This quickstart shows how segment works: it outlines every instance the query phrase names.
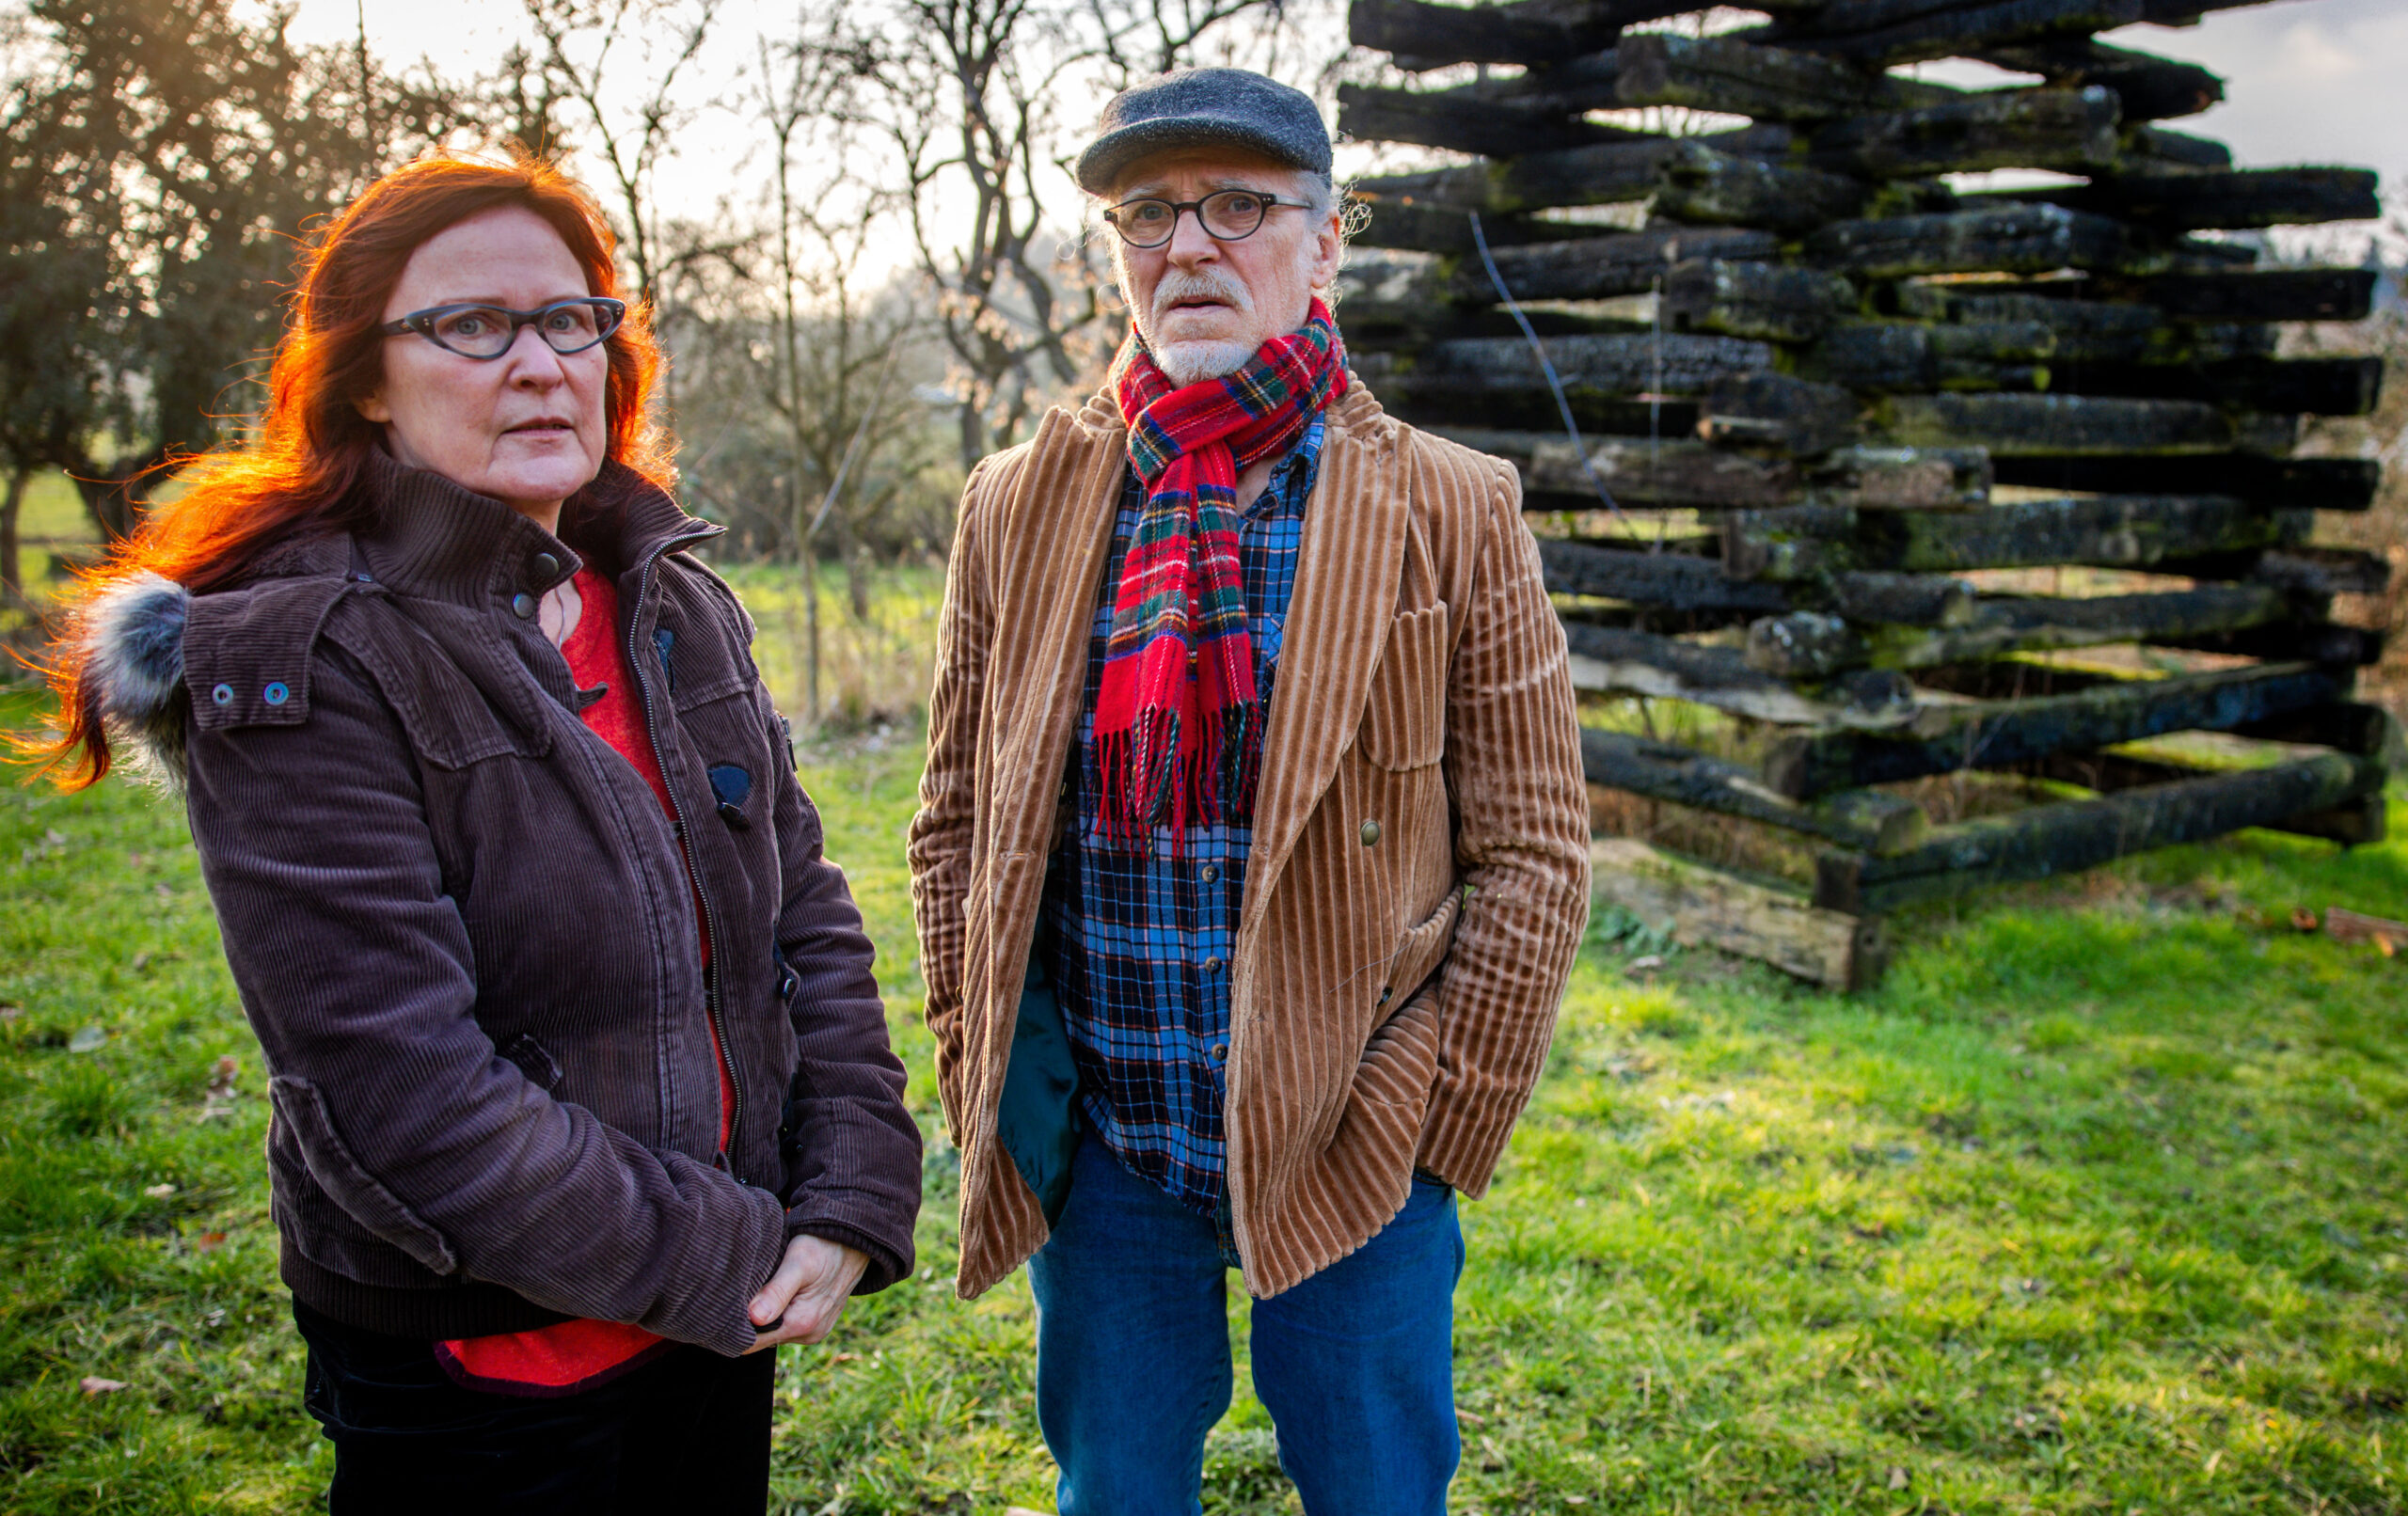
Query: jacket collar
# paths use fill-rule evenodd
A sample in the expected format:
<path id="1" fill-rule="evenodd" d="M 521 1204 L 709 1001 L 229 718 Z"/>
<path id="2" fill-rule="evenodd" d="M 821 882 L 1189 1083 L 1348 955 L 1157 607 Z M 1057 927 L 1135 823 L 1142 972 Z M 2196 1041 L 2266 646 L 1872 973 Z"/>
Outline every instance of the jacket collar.
<path id="1" fill-rule="evenodd" d="M 358 545 L 376 580 L 404 594 L 477 607 L 525 590 L 539 593 L 577 572 L 585 560 L 565 542 L 497 499 L 468 490 L 436 474 L 402 465 L 378 449 L 369 454 L 358 486 L 373 497 L 375 525 L 361 535 Z M 615 561 L 612 567 L 632 567 L 668 547 L 717 534 L 721 529 L 686 514 L 668 493 L 622 464 L 606 461 L 594 480 L 563 508 L 563 528 L 590 552 Z M 540 561 L 545 554 L 552 561 L 547 573 Z"/>

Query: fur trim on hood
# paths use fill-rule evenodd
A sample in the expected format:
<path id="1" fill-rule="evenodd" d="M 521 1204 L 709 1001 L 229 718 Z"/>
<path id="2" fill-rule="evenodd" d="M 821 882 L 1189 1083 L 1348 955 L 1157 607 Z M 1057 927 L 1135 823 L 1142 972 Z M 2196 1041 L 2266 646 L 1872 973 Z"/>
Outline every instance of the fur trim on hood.
<path id="1" fill-rule="evenodd" d="M 112 738 L 137 775 L 172 794 L 180 794 L 185 782 L 190 707 L 183 680 L 185 663 L 182 640 L 193 597 L 182 585 L 144 569 L 104 587 L 85 607 L 81 620 L 82 680 L 96 699 Z"/>

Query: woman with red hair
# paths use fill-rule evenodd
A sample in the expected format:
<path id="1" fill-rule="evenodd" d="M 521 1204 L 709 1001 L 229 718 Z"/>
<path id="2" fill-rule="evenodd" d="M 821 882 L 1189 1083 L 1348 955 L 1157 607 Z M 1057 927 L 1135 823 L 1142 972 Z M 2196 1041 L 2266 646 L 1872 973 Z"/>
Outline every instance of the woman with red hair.
<path id="1" fill-rule="evenodd" d="M 337 1447 L 333 1510 L 762 1510 L 776 1345 L 824 1337 L 847 1300 L 909 1273 L 921 1169 L 862 924 L 748 651 L 752 626 L 730 591 L 689 552 L 718 530 L 680 511 L 646 403 L 661 357 L 641 313 L 617 297 L 610 233 L 589 197 L 547 164 L 436 158 L 382 178 L 323 231 L 308 254 L 256 443 L 193 462 L 182 497 L 154 512 L 87 587 L 52 673 L 63 717 L 49 756 L 89 783 L 123 747 L 183 797 L 229 958 L 271 1078 L 269 1161 L 283 1273 L 309 1351 L 307 1403 Z"/>

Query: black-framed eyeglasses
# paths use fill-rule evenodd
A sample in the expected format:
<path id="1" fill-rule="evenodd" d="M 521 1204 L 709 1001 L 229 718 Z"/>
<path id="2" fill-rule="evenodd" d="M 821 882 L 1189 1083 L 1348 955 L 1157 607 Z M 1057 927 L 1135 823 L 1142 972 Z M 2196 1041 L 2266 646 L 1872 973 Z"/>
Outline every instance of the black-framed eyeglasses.
<path id="1" fill-rule="evenodd" d="M 1308 201 L 1283 199 L 1275 195 L 1247 189 L 1226 189 L 1207 196 L 1197 201 L 1177 202 L 1149 197 L 1132 199 L 1104 210 L 1102 216 L 1128 245 L 1145 250 L 1163 245 L 1173 240 L 1180 213 L 1195 212 L 1203 229 L 1217 241 L 1242 240 L 1259 230 L 1270 210 L 1283 206 L 1306 208 Z"/>
<path id="2" fill-rule="evenodd" d="M 531 325 L 555 353 L 564 355 L 587 350 L 608 339 L 625 322 L 626 303 L 610 297 L 584 297 L 560 301 L 528 311 L 480 304 L 455 304 L 430 308 L 381 324 L 379 331 L 388 336 L 414 332 L 450 352 L 477 360 L 498 359 L 510 350 L 520 329 Z"/>

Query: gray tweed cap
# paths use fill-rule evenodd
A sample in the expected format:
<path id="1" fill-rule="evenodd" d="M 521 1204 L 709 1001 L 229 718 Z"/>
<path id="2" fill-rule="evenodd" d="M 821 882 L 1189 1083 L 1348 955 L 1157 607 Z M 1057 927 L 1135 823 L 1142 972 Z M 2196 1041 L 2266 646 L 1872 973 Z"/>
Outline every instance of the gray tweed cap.
<path id="1" fill-rule="evenodd" d="M 1105 106 L 1095 139 L 1081 154 L 1072 169 L 1079 184 L 1092 195 L 1106 195 L 1121 171 L 1136 159 L 1178 147 L 1222 146 L 1249 150 L 1297 168 L 1328 174 L 1333 164 L 1329 134 L 1312 101 L 1303 93 L 1253 71 L 1228 68 L 1200 68 L 1164 75 L 1120 92 Z"/>

